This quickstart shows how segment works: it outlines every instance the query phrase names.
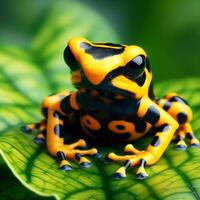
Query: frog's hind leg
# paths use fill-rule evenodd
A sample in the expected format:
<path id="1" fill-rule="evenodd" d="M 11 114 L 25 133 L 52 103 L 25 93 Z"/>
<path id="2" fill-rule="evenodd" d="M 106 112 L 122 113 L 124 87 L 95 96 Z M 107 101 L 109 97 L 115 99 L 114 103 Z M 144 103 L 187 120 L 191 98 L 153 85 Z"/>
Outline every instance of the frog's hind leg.
<path id="1" fill-rule="evenodd" d="M 163 98 L 158 100 L 157 103 L 166 111 L 179 123 L 179 127 L 176 132 L 172 140 L 176 142 L 176 149 L 181 149 L 183 150 L 187 148 L 187 144 L 185 142 L 186 138 L 190 140 L 190 147 L 195 147 L 200 146 L 200 142 L 199 141 L 194 134 L 191 126 L 190 123 L 192 119 L 192 111 L 190 107 L 186 101 L 175 93 L 169 93 Z"/>
<path id="2" fill-rule="evenodd" d="M 35 131 L 39 132 L 38 133 L 36 137 L 34 139 L 35 142 L 39 144 L 44 144 L 45 142 L 46 137 L 47 125 L 48 109 L 60 99 L 64 98 L 70 92 L 66 91 L 64 91 L 57 94 L 52 94 L 48 96 L 45 98 L 44 99 L 41 104 L 41 112 L 44 118 L 40 121 L 36 123 L 30 124 L 25 125 L 21 127 L 21 130 L 26 133 L 31 133 Z"/>
<path id="3" fill-rule="evenodd" d="M 175 135 L 173 139 L 176 143 L 176 149 L 183 149 L 183 150 L 187 148 L 187 146 L 184 140 L 187 139 L 189 140 L 189 146 L 192 147 L 198 147 L 200 146 L 200 142 L 199 141 L 194 134 L 191 126 L 189 123 L 186 123 L 182 125 L 181 124 Z"/>
<path id="4" fill-rule="evenodd" d="M 184 131 L 183 131 L 181 127 L 179 127 L 179 128 L 176 132 L 172 140 L 172 141 L 176 143 L 176 149 L 179 150 L 185 150 L 187 148 L 187 144 L 185 142 L 186 135 Z"/>

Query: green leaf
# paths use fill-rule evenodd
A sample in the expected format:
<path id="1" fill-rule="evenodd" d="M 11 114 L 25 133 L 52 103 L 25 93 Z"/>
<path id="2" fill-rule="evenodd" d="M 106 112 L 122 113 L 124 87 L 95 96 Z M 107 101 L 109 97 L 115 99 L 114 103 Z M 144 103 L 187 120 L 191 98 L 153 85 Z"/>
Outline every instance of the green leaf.
<path id="1" fill-rule="evenodd" d="M 119 165 L 115 164 L 105 165 L 102 159 L 92 159 L 93 163 L 92 167 L 88 169 L 82 169 L 73 163 L 75 170 L 68 172 L 62 172 L 58 170 L 58 165 L 55 160 L 48 155 L 46 149 L 33 143 L 33 136 L 28 135 L 21 133 L 18 126 L 7 130 L 0 139 L 1 153 L 4 159 L 17 178 L 27 187 L 38 194 L 46 196 L 53 196 L 59 199 L 135 199 L 168 199 L 200 199 L 200 176 L 199 172 L 200 162 L 200 156 L 199 158 L 200 149 L 189 149 L 186 151 L 175 151 L 173 144 L 170 144 L 164 155 L 159 162 L 155 165 L 147 168 L 147 172 L 151 175 L 147 180 L 141 181 L 133 179 L 136 170 L 130 170 L 126 179 L 118 181 L 112 179 L 112 175 Z M 200 84 L 198 79 L 188 79 L 186 80 L 178 80 L 160 84 L 157 88 L 159 96 L 164 94 L 164 92 L 173 91 L 185 96 L 189 101 L 192 106 L 194 113 L 194 119 L 192 123 L 195 133 L 199 136 L 200 124 L 198 119 L 200 114 L 199 112 L 200 104 L 199 96 L 200 94 Z M 141 148 L 146 142 L 146 138 L 143 138 L 134 143 L 134 145 Z M 111 151 L 114 148 L 106 147 L 102 149 L 103 153 Z M 122 153 L 122 146 L 118 151 Z"/>
<path id="2" fill-rule="evenodd" d="M 33 32 L 33 38 L 26 49 L 12 46 L 0 45 L 0 132 L 0 138 L 8 140 L 7 133 L 13 130 L 16 130 L 14 137 L 18 135 L 19 131 L 19 124 L 28 123 L 38 121 L 41 117 L 39 104 L 43 98 L 53 92 L 60 91 L 64 89 L 72 89 L 69 76 L 69 71 L 63 59 L 63 51 L 67 42 L 72 36 L 79 35 L 87 38 L 93 41 L 110 41 L 117 42 L 119 40 L 110 26 L 100 15 L 81 3 L 73 1 L 60 1 L 52 3 L 49 7 L 42 15 L 38 23 L 36 32 Z M 0 179 L 4 181 L 0 181 L 0 199 L 43 199 L 22 186 L 11 174 L 4 163 L 0 158 Z M 24 186 L 25 185 L 35 191 L 32 186 L 29 187 L 21 178 L 21 174 L 14 173 Z M 45 195 L 46 191 L 40 191 L 40 193 Z M 14 168 L 8 164 L 13 172 Z M 20 132 L 20 136 L 25 137 Z M 22 161 L 17 161 L 18 165 Z M 0 148 L 3 149 L 3 144 Z M 82 15 L 84 12 L 84 18 Z"/>
<path id="3" fill-rule="evenodd" d="M 28 199 L 34 200 L 35 199 L 41 200 L 47 198 L 41 197 L 31 192 L 21 184 L 20 185 L 17 179 L 16 179 L 2 160 L 0 160 L 0 180 L 3 180 L 3 184 L 0 184 L 1 185 L 0 190 L 0 199 L 2 200 L 13 199 L 17 200 Z"/>

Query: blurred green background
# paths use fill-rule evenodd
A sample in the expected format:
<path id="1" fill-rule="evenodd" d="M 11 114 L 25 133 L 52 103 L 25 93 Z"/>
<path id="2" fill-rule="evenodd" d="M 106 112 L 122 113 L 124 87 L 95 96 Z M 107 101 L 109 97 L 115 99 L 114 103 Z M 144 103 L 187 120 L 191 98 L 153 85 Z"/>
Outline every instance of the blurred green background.
<path id="1" fill-rule="evenodd" d="M 123 43 L 138 45 L 143 47 L 149 55 L 154 73 L 154 79 L 158 80 L 180 78 L 191 76 L 200 76 L 200 67 L 199 63 L 200 51 L 200 0 L 168 0 L 170 1 L 158 0 L 151 1 L 145 0 L 117 0 L 113 1 L 103 0 L 96 1 L 92 0 L 82 0 L 81 2 L 91 7 L 106 19 L 120 37 Z M 40 18 L 44 17 L 45 10 L 49 5 L 54 3 L 54 0 L 1 0 L 0 13 L 0 43 L 9 44 L 16 44 L 22 46 L 29 46 L 28 40 L 33 36 L 36 23 Z M 84 9 L 82 12 L 84 18 Z"/>

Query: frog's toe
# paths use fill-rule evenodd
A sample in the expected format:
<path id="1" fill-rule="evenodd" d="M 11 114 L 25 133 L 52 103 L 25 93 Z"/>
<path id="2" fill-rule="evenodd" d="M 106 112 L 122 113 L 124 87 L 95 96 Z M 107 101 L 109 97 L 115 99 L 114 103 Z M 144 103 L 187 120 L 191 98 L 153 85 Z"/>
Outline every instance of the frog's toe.
<path id="1" fill-rule="evenodd" d="M 66 159 L 65 154 L 64 156 L 64 152 L 59 151 L 58 153 L 57 151 L 57 156 L 60 161 L 59 169 L 63 171 L 69 171 L 73 169 L 71 165 Z"/>
<path id="2" fill-rule="evenodd" d="M 82 149 L 87 149 L 87 145 L 84 139 L 79 139 L 79 140 L 73 143 L 68 145 L 69 148 L 73 149 L 77 148 Z"/>
<path id="3" fill-rule="evenodd" d="M 143 159 L 141 159 L 140 162 L 140 166 L 138 168 L 136 175 L 136 179 L 142 180 L 147 178 L 148 176 L 147 171 L 146 173 L 145 167 L 146 161 Z"/>
<path id="4" fill-rule="evenodd" d="M 187 147 L 186 143 L 182 140 L 181 140 L 177 142 L 176 145 L 175 149 L 178 150 L 186 150 L 187 148 Z"/>
<path id="5" fill-rule="evenodd" d="M 81 156 L 84 155 L 90 156 L 94 157 L 92 156 L 97 156 L 98 154 L 99 153 L 97 149 L 95 148 L 88 149 L 85 140 L 81 139 L 78 140 L 78 141 L 68 145 L 66 145 L 66 155 L 70 154 L 72 155 L 73 153 L 73 156 L 72 157 L 76 159 L 76 154 Z"/>
<path id="6" fill-rule="evenodd" d="M 176 145 L 175 149 L 178 150 L 186 150 L 188 148 L 186 146 L 182 145 Z"/>
<path id="7" fill-rule="evenodd" d="M 126 176 L 123 175 L 123 174 L 116 172 L 113 176 L 114 179 L 119 180 L 120 180 L 126 177 Z"/>
<path id="8" fill-rule="evenodd" d="M 43 134 L 38 134 L 34 139 L 35 143 L 39 144 L 40 145 L 45 145 L 46 141 L 45 143 L 45 138 Z"/>
<path id="9" fill-rule="evenodd" d="M 58 168 L 61 170 L 64 171 L 71 171 L 73 168 L 71 166 L 67 165 L 64 165 Z"/>
<path id="10" fill-rule="evenodd" d="M 71 165 L 68 161 L 64 160 L 62 161 L 61 162 L 59 168 L 60 170 L 65 171 L 69 171 L 73 169 Z"/>
<path id="11" fill-rule="evenodd" d="M 191 142 L 190 147 L 195 148 L 196 148 L 200 147 L 200 143 L 192 143 Z"/>
<path id="12" fill-rule="evenodd" d="M 80 163 L 80 166 L 84 168 L 89 168 L 93 165 L 92 164 L 91 162 L 84 162 Z"/>
<path id="13" fill-rule="evenodd" d="M 195 148 L 200 147 L 200 143 L 198 139 L 196 138 L 192 138 L 194 139 L 191 139 L 190 143 L 190 147 Z"/>
<path id="14" fill-rule="evenodd" d="M 137 149 L 131 144 L 127 144 L 124 149 L 125 154 L 126 153 L 133 154 L 139 154 L 141 151 Z"/>
<path id="15" fill-rule="evenodd" d="M 126 169 L 128 169 L 124 166 L 121 167 L 117 170 L 113 176 L 113 178 L 117 179 L 118 180 L 126 177 Z"/>
<path id="16" fill-rule="evenodd" d="M 86 158 L 82 156 L 81 155 L 80 153 L 76 153 L 75 158 L 79 163 L 80 166 L 84 168 L 88 168 L 91 167 L 92 163 Z"/>
<path id="17" fill-rule="evenodd" d="M 36 137 L 34 139 L 35 143 L 39 144 L 40 145 L 45 145 L 45 139 L 40 138 Z"/>
<path id="18" fill-rule="evenodd" d="M 121 167 L 117 170 L 113 176 L 113 178 L 117 179 L 118 180 L 119 180 L 126 177 L 126 173 L 127 169 L 131 166 L 131 160 L 127 160 L 122 167 Z"/>
<path id="19" fill-rule="evenodd" d="M 149 176 L 143 173 L 138 173 L 140 174 L 136 174 L 136 179 L 141 180 L 143 180 L 147 178 Z"/>
<path id="20" fill-rule="evenodd" d="M 21 127 L 21 131 L 23 131 L 25 133 L 30 133 L 34 130 L 32 128 L 27 125 L 25 125 Z"/>

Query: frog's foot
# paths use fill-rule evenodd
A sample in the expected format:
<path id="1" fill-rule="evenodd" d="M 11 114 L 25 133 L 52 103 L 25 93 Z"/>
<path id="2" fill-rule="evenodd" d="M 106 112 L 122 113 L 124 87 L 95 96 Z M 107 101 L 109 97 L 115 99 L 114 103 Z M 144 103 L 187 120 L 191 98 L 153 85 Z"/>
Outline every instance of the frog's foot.
<path id="1" fill-rule="evenodd" d="M 42 132 L 40 132 L 34 139 L 35 143 L 36 143 L 40 145 L 45 145 L 46 137 L 45 139 L 45 134 Z"/>
<path id="2" fill-rule="evenodd" d="M 185 124 L 181 126 L 180 126 L 178 130 L 176 132 L 174 136 L 173 141 L 177 142 L 176 143 L 176 147 L 175 148 L 179 150 L 185 150 L 187 147 L 187 145 L 185 141 L 187 139 L 189 139 L 189 147 L 200 147 L 200 143 L 199 141 L 194 134 L 191 128 L 190 124 Z"/>
<path id="3" fill-rule="evenodd" d="M 32 133 L 35 129 L 35 124 L 27 124 L 29 125 L 25 125 L 21 127 L 21 131 L 23 131 L 25 133 Z"/>
<path id="4" fill-rule="evenodd" d="M 184 150 L 188 147 L 185 141 L 186 138 L 189 139 L 189 147 L 200 147 L 200 143 L 198 139 L 197 139 L 193 133 L 180 133 L 180 132 L 175 136 L 174 141 L 176 141 L 176 147 L 174 147 L 178 150 Z"/>
<path id="5" fill-rule="evenodd" d="M 71 165 L 67 160 L 65 155 L 64 152 L 60 151 L 58 153 L 57 151 L 57 156 L 60 161 L 59 169 L 65 171 L 67 171 L 72 170 L 72 166 Z"/>
<path id="6" fill-rule="evenodd" d="M 47 130 L 46 129 L 46 125 L 41 125 L 38 130 L 39 130 L 39 133 L 34 139 L 35 142 L 40 145 L 45 145 L 46 141 L 46 134 Z"/>
<path id="7" fill-rule="evenodd" d="M 125 161 L 124 165 L 118 169 L 115 173 L 113 177 L 118 180 L 126 177 L 126 172 L 128 168 L 133 167 L 137 165 L 139 165 L 139 166 L 136 173 L 136 178 L 139 179 L 144 179 L 148 177 L 148 175 L 145 170 L 145 168 L 144 168 L 147 161 L 152 159 L 152 155 L 150 152 L 144 151 L 140 151 L 133 147 L 133 145 L 129 144 L 125 146 L 124 152 L 129 153 L 129 154 L 126 155 L 120 156 L 113 153 L 108 154 L 106 159 L 108 159 L 111 161 Z M 130 155 L 130 153 L 131 153 L 133 154 Z"/>
<path id="8" fill-rule="evenodd" d="M 76 142 L 72 144 L 68 145 L 62 145 L 58 146 L 58 150 L 56 154 L 60 161 L 60 163 L 59 168 L 62 170 L 71 170 L 72 168 L 72 166 L 68 160 L 74 160 L 78 161 L 78 162 L 81 167 L 88 168 L 92 165 L 91 164 L 90 160 L 83 156 L 95 156 L 99 154 L 96 148 L 86 149 L 87 150 L 78 149 L 80 146 L 80 148 L 85 147 L 87 146 L 86 142 L 82 139 L 81 139 Z"/>
<path id="9" fill-rule="evenodd" d="M 31 133 L 36 130 L 43 131 L 45 128 L 46 130 L 46 120 L 44 119 L 40 121 L 40 122 L 32 124 L 28 124 L 21 127 L 21 130 L 26 133 Z"/>
<path id="10" fill-rule="evenodd" d="M 190 147 L 200 147 L 200 141 L 193 135 L 189 133 L 185 136 L 188 137 L 190 140 Z"/>

